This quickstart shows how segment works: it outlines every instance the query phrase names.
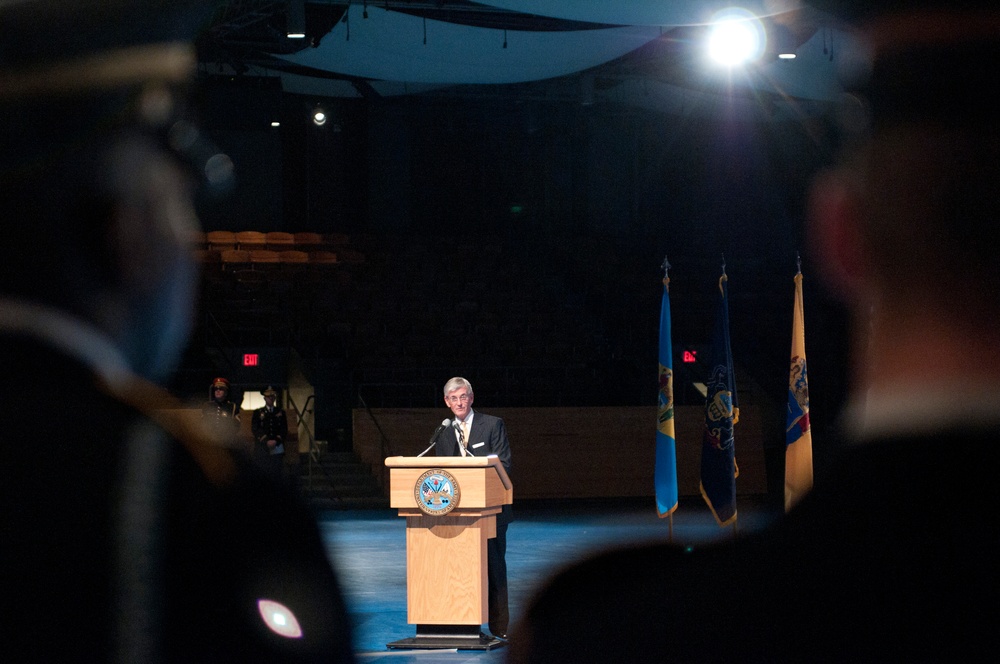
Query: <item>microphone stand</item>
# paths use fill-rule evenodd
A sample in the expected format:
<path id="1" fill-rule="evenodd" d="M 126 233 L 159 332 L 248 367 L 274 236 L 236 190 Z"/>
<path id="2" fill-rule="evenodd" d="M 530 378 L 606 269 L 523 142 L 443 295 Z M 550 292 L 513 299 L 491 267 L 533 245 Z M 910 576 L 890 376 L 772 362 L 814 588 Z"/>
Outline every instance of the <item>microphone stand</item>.
<path id="1" fill-rule="evenodd" d="M 433 448 L 435 447 L 437 441 L 437 437 L 444 428 L 448 427 L 452 423 L 446 418 L 441 424 L 435 431 L 431 438 L 430 444 L 424 451 L 417 455 L 418 458 L 423 456 Z"/>

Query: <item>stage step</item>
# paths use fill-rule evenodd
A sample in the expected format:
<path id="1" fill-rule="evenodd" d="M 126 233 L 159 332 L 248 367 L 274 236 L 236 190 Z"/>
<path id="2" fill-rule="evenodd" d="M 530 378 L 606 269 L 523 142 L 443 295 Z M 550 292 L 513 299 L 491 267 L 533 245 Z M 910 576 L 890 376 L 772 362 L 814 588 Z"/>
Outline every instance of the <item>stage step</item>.
<path id="1" fill-rule="evenodd" d="M 367 465 L 363 463 L 351 452 L 325 452 L 320 455 L 319 461 L 313 461 L 310 468 L 310 457 L 304 454 L 300 456 L 298 485 L 301 492 L 311 507 L 318 510 L 357 509 L 373 509 L 388 508 L 389 502 Z"/>

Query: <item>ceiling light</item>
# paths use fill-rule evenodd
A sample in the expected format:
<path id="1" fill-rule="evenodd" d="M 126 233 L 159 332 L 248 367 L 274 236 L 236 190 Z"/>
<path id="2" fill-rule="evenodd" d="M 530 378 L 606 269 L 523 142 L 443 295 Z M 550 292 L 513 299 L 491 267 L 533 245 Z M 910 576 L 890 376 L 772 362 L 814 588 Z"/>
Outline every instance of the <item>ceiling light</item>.
<path id="1" fill-rule="evenodd" d="M 300 39 L 305 38 L 306 34 L 305 5 L 305 0 L 289 0 L 287 7 L 286 18 L 286 36 L 289 38 Z"/>
<path id="2" fill-rule="evenodd" d="M 766 37 L 763 27 L 753 14 L 743 9 L 733 8 L 720 12 L 713 18 L 707 46 L 710 57 L 716 62 L 729 67 L 741 65 L 756 59 L 764 52 Z"/>

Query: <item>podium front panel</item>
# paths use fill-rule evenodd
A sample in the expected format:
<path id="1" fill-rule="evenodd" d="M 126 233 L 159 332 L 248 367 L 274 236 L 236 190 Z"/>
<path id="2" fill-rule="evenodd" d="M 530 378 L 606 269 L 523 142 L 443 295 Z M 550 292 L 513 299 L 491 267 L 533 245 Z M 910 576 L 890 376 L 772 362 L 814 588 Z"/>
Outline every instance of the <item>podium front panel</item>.
<path id="1" fill-rule="evenodd" d="M 408 624 L 426 624 L 483 625 L 488 617 L 488 589 L 485 571 L 487 563 L 487 539 L 491 536 L 495 521 L 493 516 L 434 516 L 407 516 L 407 598 Z"/>

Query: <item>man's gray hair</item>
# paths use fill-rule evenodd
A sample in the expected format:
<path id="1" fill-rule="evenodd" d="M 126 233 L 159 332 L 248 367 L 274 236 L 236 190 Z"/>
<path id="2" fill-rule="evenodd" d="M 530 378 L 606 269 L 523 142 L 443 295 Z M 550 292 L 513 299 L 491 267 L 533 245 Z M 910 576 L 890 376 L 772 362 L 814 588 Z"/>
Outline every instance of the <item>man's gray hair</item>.
<path id="1" fill-rule="evenodd" d="M 471 383 L 463 377 L 453 377 L 447 381 L 444 387 L 443 393 L 446 398 L 450 392 L 451 392 L 464 387 L 470 396 L 474 394 Z"/>

